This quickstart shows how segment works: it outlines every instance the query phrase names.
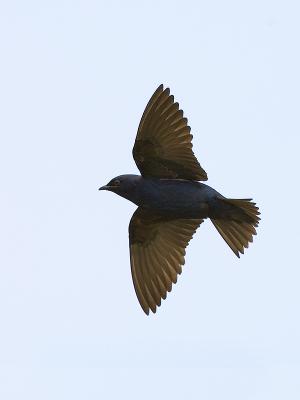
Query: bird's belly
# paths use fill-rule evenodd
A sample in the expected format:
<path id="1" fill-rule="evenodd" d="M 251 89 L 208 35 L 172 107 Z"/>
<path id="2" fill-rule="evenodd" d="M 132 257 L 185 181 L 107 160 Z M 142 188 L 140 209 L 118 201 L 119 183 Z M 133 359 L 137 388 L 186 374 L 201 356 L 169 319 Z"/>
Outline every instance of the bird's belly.
<path id="1" fill-rule="evenodd" d="M 159 202 L 155 202 L 148 204 L 147 208 L 151 209 L 155 212 L 160 214 L 180 217 L 199 218 L 204 218 L 208 217 L 209 210 L 209 206 L 207 202 L 197 202 L 197 204 L 187 202 L 169 201 L 165 202 L 161 201 Z"/>
<path id="2" fill-rule="evenodd" d="M 165 215 L 175 216 L 179 218 L 207 218 L 209 214 L 209 199 L 211 195 L 207 193 L 205 185 L 199 184 L 179 185 L 177 184 L 167 183 L 164 185 L 160 185 L 158 190 L 152 190 L 150 196 L 147 192 L 147 199 L 143 205 L 157 213 Z"/>

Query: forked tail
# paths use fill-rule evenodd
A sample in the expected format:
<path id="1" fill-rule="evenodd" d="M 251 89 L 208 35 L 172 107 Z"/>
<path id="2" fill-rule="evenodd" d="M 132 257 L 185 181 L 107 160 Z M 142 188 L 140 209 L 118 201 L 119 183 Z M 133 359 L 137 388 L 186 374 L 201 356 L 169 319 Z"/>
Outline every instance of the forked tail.
<path id="1" fill-rule="evenodd" d="M 249 242 L 253 242 L 253 235 L 256 235 L 256 231 L 255 227 L 257 227 L 260 219 L 258 215 L 260 214 L 259 210 L 255 203 L 251 201 L 253 199 L 233 199 L 219 198 L 218 200 L 222 210 L 217 217 L 211 218 L 211 220 L 222 237 L 235 254 L 240 258 L 240 253 L 244 254 L 244 248 L 248 248 Z"/>

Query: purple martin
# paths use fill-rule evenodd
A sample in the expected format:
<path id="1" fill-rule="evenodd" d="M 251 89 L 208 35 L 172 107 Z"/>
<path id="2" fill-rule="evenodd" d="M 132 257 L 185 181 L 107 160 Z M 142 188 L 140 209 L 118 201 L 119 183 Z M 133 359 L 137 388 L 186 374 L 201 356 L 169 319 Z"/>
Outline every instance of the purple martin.
<path id="1" fill-rule="evenodd" d="M 150 99 L 141 118 L 133 150 L 133 157 L 141 175 L 120 175 L 99 189 L 113 192 L 129 200 L 138 206 L 131 219 L 129 226 L 129 240 L 131 271 L 136 294 L 143 311 L 148 315 L 150 310 L 155 313 L 157 307 L 172 289 L 172 283 L 176 283 L 178 274 L 182 273 L 182 267 L 184 263 L 185 249 L 196 230 L 205 219 L 209 218 L 219 233 L 238 258 L 253 240 L 259 221 L 259 209 L 251 199 L 230 199 L 223 196 L 211 187 L 200 182 L 207 180 L 207 175 L 194 155 L 192 148 L 192 137 L 188 123 L 169 89 L 160 85 Z"/>

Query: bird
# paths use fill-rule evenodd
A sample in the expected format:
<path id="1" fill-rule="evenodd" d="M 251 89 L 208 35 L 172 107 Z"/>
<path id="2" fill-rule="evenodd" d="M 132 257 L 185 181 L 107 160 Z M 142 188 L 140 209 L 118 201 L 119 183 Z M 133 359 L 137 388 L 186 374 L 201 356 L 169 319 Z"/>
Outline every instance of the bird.
<path id="1" fill-rule="evenodd" d="M 137 298 L 143 311 L 148 315 L 155 312 L 175 284 L 185 262 L 186 248 L 197 229 L 205 219 L 210 219 L 221 236 L 238 258 L 253 240 L 260 218 L 259 208 L 250 198 L 236 199 L 226 198 L 214 189 L 202 182 L 208 179 L 207 174 L 198 161 L 193 151 L 191 129 L 188 122 L 170 90 L 161 84 L 157 88 L 147 104 L 139 124 L 133 150 L 133 157 L 141 175 L 131 174 L 117 176 L 98 189 L 112 192 L 134 203 L 137 207 L 129 223 L 129 248 L 132 279 Z"/>

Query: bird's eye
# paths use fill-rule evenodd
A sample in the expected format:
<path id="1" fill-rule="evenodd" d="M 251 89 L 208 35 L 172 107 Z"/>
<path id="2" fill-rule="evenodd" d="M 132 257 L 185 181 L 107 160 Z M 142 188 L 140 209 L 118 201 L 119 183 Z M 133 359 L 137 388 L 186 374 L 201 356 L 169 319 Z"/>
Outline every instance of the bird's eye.
<path id="1" fill-rule="evenodd" d="M 113 182 L 113 186 L 120 186 L 120 180 L 119 179 L 115 179 Z"/>

